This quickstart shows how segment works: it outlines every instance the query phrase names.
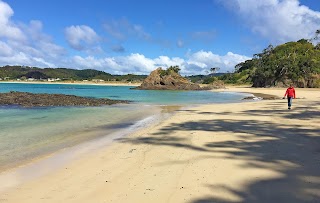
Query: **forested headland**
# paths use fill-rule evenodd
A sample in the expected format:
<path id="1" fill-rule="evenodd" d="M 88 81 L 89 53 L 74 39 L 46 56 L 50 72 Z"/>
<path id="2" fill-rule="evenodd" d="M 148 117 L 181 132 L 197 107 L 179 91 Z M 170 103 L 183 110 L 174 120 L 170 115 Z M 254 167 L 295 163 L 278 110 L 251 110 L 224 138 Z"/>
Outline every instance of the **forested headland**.
<path id="1" fill-rule="evenodd" d="M 234 73 L 229 73 L 216 77 L 207 78 L 206 84 L 219 80 L 223 81 L 230 84 L 250 84 L 254 87 L 274 87 L 272 86 L 283 87 L 292 84 L 297 87 L 310 87 L 308 88 L 320 87 L 320 44 L 314 45 L 308 40 L 303 39 L 296 42 L 290 42 L 273 47 L 271 44 L 260 53 L 254 55 L 252 59 L 236 64 Z"/>

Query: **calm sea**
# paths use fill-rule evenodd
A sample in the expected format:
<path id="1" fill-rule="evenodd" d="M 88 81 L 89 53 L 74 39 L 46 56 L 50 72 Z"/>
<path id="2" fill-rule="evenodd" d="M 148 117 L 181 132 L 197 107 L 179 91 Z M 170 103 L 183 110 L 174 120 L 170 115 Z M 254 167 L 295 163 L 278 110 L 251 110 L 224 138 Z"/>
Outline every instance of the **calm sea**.
<path id="1" fill-rule="evenodd" d="M 19 91 L 37 93 L 56 93 L 90 97 L 130 100 L 130 104 L 117 105 L 98 107 L 64 107 L 32 108 L 23 108 L 16 106 L 0 106 L 0 172 L 4 170 L 27 162 L 38 157 L 91 140 L 106 137 L 116 133 L 122 132 L 129 128 L 133 130 L 161 117 L 162 106 L 178 105 L 183 106 L 212 103 L 227 103 L 240 101 L 244 96 L 243 94 L 231 93 L 223 93 L 204 91 L 162 91 L 132 90 L 130 86 L 110 86 L 90 85 L 56 84 L 36 84 L 14 83 L 0 83 L 0 92 Z"/>

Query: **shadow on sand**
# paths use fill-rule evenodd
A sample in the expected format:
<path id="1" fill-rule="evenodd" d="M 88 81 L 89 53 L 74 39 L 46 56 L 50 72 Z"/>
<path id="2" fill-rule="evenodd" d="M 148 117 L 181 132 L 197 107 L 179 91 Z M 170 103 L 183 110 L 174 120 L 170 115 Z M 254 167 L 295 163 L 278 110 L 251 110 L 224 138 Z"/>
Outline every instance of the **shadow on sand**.
<path id="1" fill-rule="evenodd" d="M 141 138 L 124 138 L 120 141 L 136 144 L 148 144 L 158 146 L 165 146 L 188 149 L 203 153 L 209 156 L 214 156 L 214 152 L 223 152 L 226 154 L 225 159 L 239 159 L 247 161 L 245 167 L 255 167 L 266 168 L 283 174 L 283 177 L 264 180 L 256 180 L 240 190 L 236 190 L 219 185 L 205 185 L 211 190 L 223 189 L 241 198 L 241 202 L 291 202 L 320 202 L 320 116 L 318 107 L 320 102 L 308 103 L 303 106 L 297 107 L 291 112 L 282 108 L 284 106 L 276 101 L 271 103 L 267 103 L 264 109 L 240 111 L 233 113 L 231 111 L 220 113 L 223 114 L 263 117 L 275 115 L 279 118 L 288 121 L 279 125 L 275 122 L 256 119 L 251 120 L 221 119 L 210 117 L 206 120 L 189 121 L 184 123 L 173 123 L 172 125 L 164 127 L 154 134 Z M 193 132 L 202 131 L 216 133 L 220 132 L 245 133 L 256 137 L 263 138 L 255 141 L 246 142 L 245 138 L 239 140 L 220 142 L 208 142 L 201 145 L 194 145 L 189 142 L 185 142 L 188 138 L 169 136 L 178 131 L 188 131 Z M 213 202 L 224 203 L 236 202 L 223 199 L 219 199 L 213 196 L 206 196 L 199 199 L 196 199 L 190 202 L 197 203 Z M 188 111 L 187 114 L 208 114 L 215 115 L 214 110 L 205 112 L 199 111 Z M 310 127 L 299 123 L 299 120 L 314 122 Z M 234 151 L 224 150 L 229 147 L 239 149 Z M 288 167 L 282 163 L 289 163 L 295 167 Z M 274 139 L 262 139 L 270 137 Z M 296 122 L 291 122 L 292 120 L 296 119 Z"/>

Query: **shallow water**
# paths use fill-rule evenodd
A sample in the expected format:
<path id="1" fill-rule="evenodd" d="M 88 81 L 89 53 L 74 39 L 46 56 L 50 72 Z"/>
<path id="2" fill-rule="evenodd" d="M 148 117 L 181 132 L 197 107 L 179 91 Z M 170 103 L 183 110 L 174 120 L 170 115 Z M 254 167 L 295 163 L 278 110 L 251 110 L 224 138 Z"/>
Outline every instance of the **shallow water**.
<path id="1" fill-rule="evenodd" d="M 189 105 L 211 103 L 232 102 L 236 102 L 245 96 L 240 94 L 224 93 L 217 93 L 205 91 L 159 91 L 131 90 L 129 86 L 106 86 L 84 85 L 38 84 L 8 83 L 0 83 L 0 92 L 19 91 L 37 93 L 57 93 L 100 98 L 121 99 L 133 101 L 131 104 L 127 104 L 97 107 L 60 107 L 38 108 L 23 108 L 16 106 L 10 106 L 0 107 L 0 172 L 4 170 L 27 162 L 37 157 L 47 154 L 91 140 L 101 137 L 105 137 L 119 131 L 126 129 L 147 117 L 159 115 L 161 111 L 160 105 Z"/>
<path id="2" fill-rule="evenodd" d="M 0 163 L 0 170 L 14 166 L 33 158 L 44 154 L 51 153 L 57 150 L 75 145 L 83 142 L 110 134 L 118 130 L 124 129 L 135 124 L 135 122 L 159 112 L 160 111 L 151 106 L 143 106 L 144 111 L 139 111 L 142 107 L 139 105 L 125 105 L 127 106 L 89 107 L 83 108 L 79 107 L 65 108 L 61 107 L 55 108 L 28 109 L 12 108 L 0 108 Z"/>
<path id="3" fill-rule="evenodd" d="M 50 93 L 69 94 L 73 95 L 90 97 L 103 98 L 107 98 L 119 100 L 129 100 L 134 102 L 151 104 L 166 105 L 174 105 L 197 104 L 215 103 L 230 102 L 234 102 L 239 100 L 244 97 L 242 94 L 234 93 L 217 92 L 203 91 L 181 91 L 137 90 L 133 90 L 131 86 L 112 86 L 90 85 L 57 84 L 37 84 L 15 83 L 0 83 L 0 92 L 18 91 L 36 93 Z"/>

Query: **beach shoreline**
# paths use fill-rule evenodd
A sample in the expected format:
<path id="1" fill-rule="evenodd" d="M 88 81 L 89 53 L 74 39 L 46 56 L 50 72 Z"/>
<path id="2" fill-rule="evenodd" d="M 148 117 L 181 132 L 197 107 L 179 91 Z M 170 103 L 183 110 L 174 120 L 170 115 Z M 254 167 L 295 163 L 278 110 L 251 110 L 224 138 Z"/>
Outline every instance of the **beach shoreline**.
<path id="1" fill-rule="evenodd" d="M 127 82 L 129 83 L 119 82 L 115 82 L 107 81 L 101 82 L 85 81 L 59 82 L 50 82 L 46 81 L 42 82 L 38 81 L 0 81 L 0 83 L 9 83 L 26 84 L 57 84 L 62 85 L 60 84 L 71 85 L 90 85 L 107 86 L 138 86 L 142 83 L 135 83 Z"/>
<path id="2" fill-rule="evenodd" d="M 158 105 L 150 106 L 151 105 L 146 106 L 142 104 L 143 105 L 135 105 L 131 108 L 135 109 L 142 108 L 142 107 L 146 110 L 142 113 L 134 112 L 135 116 L 130 115 L 130 111 L 137 111 L 135 110 L 128 110 L 125 121 L 122 119 L 123 124 L 107 121 L 102 126 L 101 122 L 98 126 L 92 126 L 91 128 L 87 128 L 81 132 L 79 130 L 71 131 L 67 134 L 63 135 L 69 137 L 76 133 L 77 137 L 73 139 L 76 139 L 80 141 L 71 141 L 64 143 L 60 144 L 64 147 L 52 147 L 56 150 L 49 150 L 44 152 L 40 150 L 40 151 L 36 153 L 37 155 L 29 157 L 25 157 L 17 163 L 12 160 L 9 166 L 5 161 L 4 166 L 0 165 L 0 177 L 2 173 L 12 172 L 17 169 L 21 169 L 25 167 L 52 157 L 58 154 L 70 151 L 76 151 L 80 149 L 86 145 L 92 145 L 91 149 L 95 148 L 93 143 L 96 143 L 96 148 L 101 148 L 101 141 L 109 143 L 113 139 L 121 137 L 126 136 L 138 130 L 143 127 L 157 123 L 171 114 L 176 110 L 182 108 L 182 106 L 173 105 L 169 106 L 156 106 Z M 121 104 L 117 104 L 116 107 L 121 107 Z M 1 184 L 0 189 L 1 191 Z"/>
<path id="3" fill-rule="evenodd" d="M 246 202 L 254 198 L 256 202 L 275 202 L 280 199 L 292 202 L 311 201 L 319 198 L 320 190 L 319 184 L 320 178 L 316 163 L 311 160 L 318 160 L 316 151 L 319 146 L 319 124 L 320 120 L 319 111 L 319 89 L 296 89 L 298 100 L 294 100 L 292 112 L 286 109 L 286 100 L 265 100 L 249 102 L 222 104 L 207 104 L 184 109 L 176 110 L 175 114 L 160 122 L 141 129 L 125 137 L 119 139 L 106 148 L 82 157 L 67 164 L 65 168 L 57 169 L 43 176 L 14 187 L 0 194 L 0 200 L 6 202 L 56 202 L 60 201 L 69 202 L 192 202 Z M 230 87 L 218 91 L 259 93 L 281 97 L 284 93 L 284 88 L 263 88 Z M 269 196 L 264 193 L 266 182 Z"/>
<path id="4" fill-rule="evenodd" d="M 124 129 L 110 132 L 106 135 L 101 137 L 97 137 L 68 147 L 62 148 L 54 152 L 46 153 L 25 161 L 18 165 L 14 165 L 9 168 L 1 168 L 0 175 L 0 182 L 2 183 L 0 186 L 0 194 L 5 191 L 13 187 L 17 186 L 26 182 L 31 181 L 44 176 L 64 167 L 73 162 L 89 155 L 91 156 L 100 151 L 107 148 L 115 142 L 115 140 L 123 138 L 147 126 L 149 127 L 158 123 L 162 120 L 168 117 L 172 112 L 171 108 L 166 108 L 164 113 L 159 113 L 154 115 L 150 115 L 142 119 L 137 121 L 132 125 Z M 38 173 L 32 173 L 37 169 Z M 95 130 L 90 133 L 97 133 Z M 16 178 L 19 177 L 19 180 Z"/>

